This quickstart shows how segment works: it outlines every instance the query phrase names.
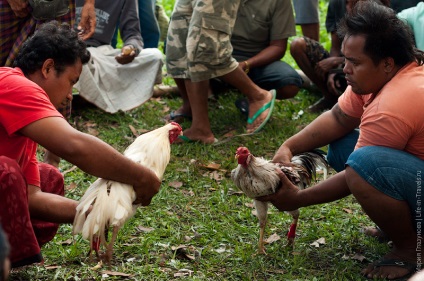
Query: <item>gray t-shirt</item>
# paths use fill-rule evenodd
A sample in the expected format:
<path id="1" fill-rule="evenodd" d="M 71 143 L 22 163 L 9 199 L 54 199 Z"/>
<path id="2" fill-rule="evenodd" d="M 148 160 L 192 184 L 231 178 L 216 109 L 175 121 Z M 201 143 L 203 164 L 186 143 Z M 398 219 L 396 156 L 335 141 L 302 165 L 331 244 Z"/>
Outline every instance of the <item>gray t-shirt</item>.
<path id="1" fill-rule="evenodd" d="M 119 21 L 120 34 L 125 46 L 126 45 L 132 45 L 141 51 L 143 47 L 143 43 L 141 35 L 139 19 L 136 0 L 100 0 L 95 2 L 96 18 L 96 27 L 94 35 L 85 42 L 90 46 L 97 47 L 101 45 L 110 45 L 116 27 Z M 81 17 L 81 11 L 85 0 L 76 0 L 76 25 L 78 25 Z"/>

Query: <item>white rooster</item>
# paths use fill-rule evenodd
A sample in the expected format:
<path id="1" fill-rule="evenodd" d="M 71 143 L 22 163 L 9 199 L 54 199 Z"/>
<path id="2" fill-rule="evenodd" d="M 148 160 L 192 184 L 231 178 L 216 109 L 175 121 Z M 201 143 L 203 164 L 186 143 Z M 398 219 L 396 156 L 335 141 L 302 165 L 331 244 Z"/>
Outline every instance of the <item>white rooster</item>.
<path id="1" fill-rule="evenodd" d="M 101 244 L 106 247 L 105 260 L 110 263 L 113 251 L 113 245 L 119 230 L 129 218 L 133 216 L 140 205 L 133 204 L 136 198 L 136 194 L 132 186 L 114 181 L 99 178 L 89 187 L 80 201 L 77 210 L 73 225 L 73 235 L 81 233 L 84 238 L 90 241 L 90 250 L 89 254 L 94 250 L 99 260 L 100 257 L 98 252 Z M 149 168 L 155 173 L 157 177 L 161 180 L 170 159 L 170 144 L 178 138 L 182 133 L 182 129 L 179 124 L 172 122 L 164 126 L 139 136 L 135 140 L 125 151 L 124 155 L 132 160 Z M 107 243 L 107 234 L 111 226 L 113 228 L 111 240 Z M 87 211 L 92 208 L 87 216 Z"/>
<path id="2" fill-rule="evenodd" d="M 246 147 L 239 147 L 236 152 L 236 157 L 238 160 L 238 166 L 232 170 L 231 177 L 236 186 L 247 196 L 253 199 L 259 221 L 260 231 L 258 253 L 266 254 L 264 246 L 264 232 L 267 221 L 268 202 L 257 201 L 255 198 L 275 193 L 280 183 L 280 179 L 275 170 L 279 169 L 295 184 L 302 189 L 307 187 L 316 174 L 316 169 L 321 166 L 324 170 L 324 177 L 326 177 L 328 166 L 323 154 L 317 150 L 296 155 L 292 159 L 291 163 L 286 165 L 279 163 L 275 163 L 260 157 L 254 157 Z M 295 210 L 288 213 L 294 218 L 287 235 L 290 244 L 294 242 L 296 228 L 299 215 L 299 210 Z"/>

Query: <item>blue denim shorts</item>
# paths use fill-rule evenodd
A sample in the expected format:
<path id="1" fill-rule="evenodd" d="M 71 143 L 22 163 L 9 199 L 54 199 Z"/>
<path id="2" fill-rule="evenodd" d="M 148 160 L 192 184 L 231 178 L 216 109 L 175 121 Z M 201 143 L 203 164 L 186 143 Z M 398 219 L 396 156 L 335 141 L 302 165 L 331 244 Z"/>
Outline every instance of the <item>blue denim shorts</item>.
<path id="1" fill-rule="evenodd" d="M 378 146 L 367 146 L 355 150 L 348 158 L 346 165 L 351 167 L 360 176 L 371 185 L 383 193 L 395 199 L 406 201 L 412 210 L 421 212 L 424 196 L 422 181 L 424 177 L 424 161 L 404 151 Z"/>
<path id="2" fill-rule="evenodd" d="M 277 61 L 261 67 L 256 67 L 250 70 L 248 75 L 252 81 L 260 87 L 266 90 L 277 89 L 290 85 L 294 85 L 300 88 L 303 83 L 303 81 L 299 74 L 290 65 L 283 61 Z M 233 56 L 238 62 L 244 61 L 253 56 L 255 54 L 247 54 L 234 50 Z"/>

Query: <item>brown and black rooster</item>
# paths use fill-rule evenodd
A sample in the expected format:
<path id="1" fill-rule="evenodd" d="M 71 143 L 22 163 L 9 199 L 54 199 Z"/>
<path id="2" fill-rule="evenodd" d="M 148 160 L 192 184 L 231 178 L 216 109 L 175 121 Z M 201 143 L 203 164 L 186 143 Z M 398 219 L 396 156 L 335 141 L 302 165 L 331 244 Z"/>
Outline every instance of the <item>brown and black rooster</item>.
<path id="1" fill-rule="evenodd" d="M 253 199 L 260 225 L 259 252 L 265 254 L 264 243 L 264 232 L 267 221 L 268 202 L 263 202 L 255 199 L 255 198 L 275 193 L 280 184 L 280 179 L 276 171 L 279 169 L 287 176 L 289 180 L 302 189 L 306 188 L 315 177 L 317 168 L 324 168 L 324 178 L 326 176 L 328 165 L 323 152 L 318 150 L 307 152 L 294 156 L 289 164 L 274 163 L 261 157 L 254 157 L 246 147 L 239 147 L 236 152 L 236 157 L 238 160 L 238 165 L 231 173 L 231 177 L 236 186 L 247 196 Z M 294 218 L 287 235 L 290 244 L 294 242 L 296 228 L 299 215 L 299 210 L 287 212 Z"/>

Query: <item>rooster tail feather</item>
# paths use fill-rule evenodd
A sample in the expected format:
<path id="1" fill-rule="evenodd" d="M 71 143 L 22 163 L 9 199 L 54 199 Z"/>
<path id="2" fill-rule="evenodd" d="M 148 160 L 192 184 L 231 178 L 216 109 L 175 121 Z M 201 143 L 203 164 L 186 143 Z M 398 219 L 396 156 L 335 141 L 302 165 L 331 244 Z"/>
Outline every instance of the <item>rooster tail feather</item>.
<path id="1" fill-rule="evenodd" d="M 324 172 L 324 178 L 326 178 L 329 167 L 328 163 L 325 157 L 326 155 L 324 151 L 317 149 L 311 151 L 305 152 L 294 156 L 291 162 L 298 165 L 303 169 L 306 174 L 304 177 L 307 177 L 302 181 L 306 184 L 309 184 L 311 180 L 316 179 L 316 172 L 320 167 Z"/>
<path id="2" fill-rule="evenodd" d="M 92 206 L 96 199 L 100 190 L 101 190 L 100 186 L 105 183 L 104 179 L 99 178 L 88 188 L 84 195 L 80 200 L 79 204 L 76 208 L 76 213 L 73 224 L 73 233 L 74 235 L 82 232 L 83 227 L 86 221 L 87 216 L 86 214 L 91 205 Z"/>

